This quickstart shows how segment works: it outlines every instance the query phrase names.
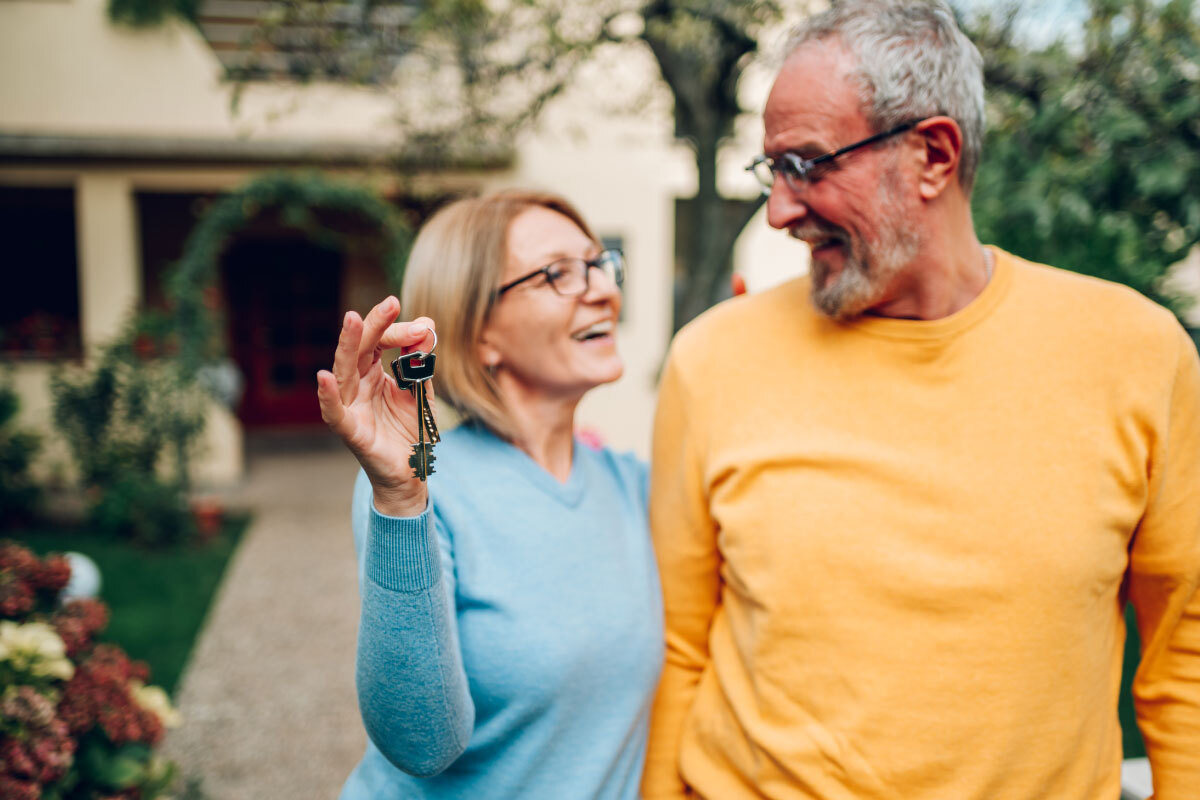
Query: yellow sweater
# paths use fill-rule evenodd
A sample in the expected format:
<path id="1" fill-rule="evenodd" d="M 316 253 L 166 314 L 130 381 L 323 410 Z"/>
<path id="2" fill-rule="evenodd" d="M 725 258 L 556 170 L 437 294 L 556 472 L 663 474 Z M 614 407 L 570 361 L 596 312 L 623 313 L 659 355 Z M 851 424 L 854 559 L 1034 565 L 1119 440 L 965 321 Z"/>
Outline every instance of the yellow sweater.
<path id="1" fill-rule="evenodd" d="M 961 312 L 936 322 L 871 318 L 836 324 L 812 310 L 805 279 L 721 305 L 678 334 L 663 377 L 653 453 L 651 518 L 665 598 L 668 658 L 655 704 L 643 791 L 648 799 L 685 796 L 685 783 L 708 800 L 819 798 L 823 800 L 1116 800 L 1122 754 L 1117 709 L 1126 597 L 1136 604 L 1144 651 L 1134 694 L 1160 800 L 1200 799 L 1200 359 L 1171 314 L 1124 287 L 1026 262 L 994 249 L 997 269 L 986 290 Z"/>

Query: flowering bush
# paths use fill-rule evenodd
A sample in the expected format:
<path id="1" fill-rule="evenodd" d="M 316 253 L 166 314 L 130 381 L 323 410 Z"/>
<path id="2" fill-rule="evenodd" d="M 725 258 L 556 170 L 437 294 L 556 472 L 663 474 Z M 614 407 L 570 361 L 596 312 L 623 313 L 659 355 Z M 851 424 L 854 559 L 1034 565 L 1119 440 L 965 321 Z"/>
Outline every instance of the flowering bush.
<path id="1" fill-rule="evenodd" d="M 93 642 L 108 620 L 108 609 L 97 599 L 74 599 L 61 603 L 61 594 L 70 577 L 70 565 L 61 555 L 40 559 L 23 546 L 0 541 L 0 798 L 19 800 L 151 800 L 162 795 L 174 778 L 176 766 L 153 753 L 168 727 L 179 725 L 180 717 L 161 688 L 147 685 L 148 669 L 144 663 L 131 661 L 117 646 Z"/>

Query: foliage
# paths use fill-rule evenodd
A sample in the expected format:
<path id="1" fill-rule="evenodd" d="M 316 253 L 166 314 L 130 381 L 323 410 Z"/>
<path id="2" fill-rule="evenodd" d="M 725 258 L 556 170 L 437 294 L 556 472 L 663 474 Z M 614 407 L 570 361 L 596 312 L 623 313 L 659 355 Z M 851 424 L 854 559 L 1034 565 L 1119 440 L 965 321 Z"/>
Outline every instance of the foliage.
<path id="1" fill-rule="evenodd" d="M 627 55 L 639 50 L 651 54 L 674 101 L 676 136 L 694 150 L 698 179 L 697 195 L 677 207 L 687 233 L 678 252 L 680 290 L 675 324 L 680 325 L 726 294 L 734 242 L 763 199 L 724 198 L 717 187 L 717 157 L 741 112 L 739 92 L 745 71 L 759 56 L 760 33 L 806 4 L 784 0 L 740 2 L 701 0 L 594 0 L 586 4 L 560 0 L 438 0 L 417 4 L 401 0 L 384 0 L 346 6 L 315 0 L 284 0 L 260 24 L 241 52 L 244 59 L 231 76 L 241 82 L 270 77 L 368 84 L 388 89 L 395 99 L 401 134 L 397 147 L 407 163 L 419 163 L 426 168 L 471 161 L 508 148 L 518 132 L 536 121 L 548 102 L 570 85 L 582 65 L 605 47 Z M 626 98 L 626 111 L 637 111 L 639 98 Z"/>
<path id="2" fill-rule="evenodd" d="M 345 250 L 359 245 L 359 241 L 327 222 L 327 215 L 343 215 L 380 231 L 371 243 L 381 249 L 381 259 L 390 283 L 398 292 L 412 233 L 395 208 L 365 187 L 329 179 L 315 172 L 266 174 L 222 197 L 209 208 L 188 237 L 181 260 L 173 266 L 167 282 L 172 301 L 172 333 L 178 337 L 178 353 L 183 374 L 189 375 L 220 356 L 221 338 L 213 309 L 215 305 L 213 292 L 221 252 L 238 231 L 260 215 L 273 214 L 281 225 L 302 231 L 315 242 Z"/>
<path id="3" fill-rule="evenodd" d="M 1029 258 L 1125 283 L 1168 305 L 1172 298 L 1161 296 L 1157 280 L 1200 241 L 1200 85 L 1200 16 L 1193 0 L 1091 0 L 1079 40 L 1061 39 L 1041 48 L 1021 43 L 1017 30 L 1024 11 L 1014 8 L 969 20 L 967 26 L 984 57 L 988 93 L 989 131 L 974 197 L 974 214 L 981 237 Z"/>
<path id="4" fill-rule="evenodd" d="M 15 418 L 19 408 L 19 398 L 11 382 L 11 371 L 6 371 L 0 378 L 0 524 L 29 517 L 38 504 L 40 492 L 30 475 L 29 468 L 40 447 L 40 439 L 36 434 L 16 428 Z"/>
<path id="5" fill-rule="evenodd" d="M 220 358 L 223 346 L 214 286 L 221 252 L 233 236 L 250 221 L 269 214 L 277 224 L 301 231 L 318 243 L 347 249 L 364 245 L 378 248 L 391 283 L 398 288 L 411 235 L 397 211 L 369 190 L 356 185 L 331 181 L 315 173 L 265 175 L 214 202 L 194 229 L 168 278 L 169 312 L 142 312 L 86 367 L 52 377 L 55 422 L 66 438 L 88 493 L 90 526 L 99 533 L 128 537 L 145 544 L 163 544 L 190 537 L 196 530 L 187 502 L 189 447 L 204 425 L 205 395 L 197 378 L 205 365 Z M 382 234 L 366 238 L 348 234 L 342 215 Z M 169 478 L 159 477 L 164 458 L 169 455 L 175 471 Z"/>
<path id="6" fill-rule="evenodd" d="M 18 530 L 11 534 L 25 546 L 41 554 L 73 551 L 85 554 L 95 563 L 103 577 L 99 596 L 111 610 L 111 621 L 99 639 L 119 646 L 132 658 L 147 662 L 157 682 L 173 695 L 226 567 L 248 524 L 247 514 L 226 514 L 218 535 L 204 542 L 199 539 L 164 547 L 144 548 L 122 540 L 101 539 L 86 529 L 38 528 Z"/>
<path id="7" fill-rule="evenodd" d="M 62 593 L 70 578 L 70 565 L 61 555 L 39 560 L 31 551 L 13 542 L 0 542 L 0 686 L 0 786 L 4 797 L 79 800 L 106 797 L 152 800 L 162 794 L 174 779 L 176 767 L 153 753 L 166 729 L 181 722 L 162 689 L 145 684 L 149 674 L 145 664 L 131 661 L 118 647 L 93 641 L 108 622 L 108 610 L 96 599 L 63 600 Z"/>
<path id="8" fill-rule="evenodd" d="M 584 4 L 558 0 L 434 0 L 418 4 L 402 0 L 339 4 L 316 0 L 284 0 L 261 20 L 233 77 L 242 82 L 268 77 L 364 83 L 387 88 L 395 95 L 406 160 L 434 167 L 508 146 L 574 78 L 580 66 L 604 47 L 641 48 L 651 53 L 673 98 L 677 136 L 695 150 L 698 194 L 681 203 L 677 327 L 724 294 L 734 241 L 761 201 L 722 197 L 716 182 L 717 157 L 740 112 L 738 93 L 746 69 L 759 57 L 762 32 L 808 4 L 771 0 L 743 3 L 694 0 L 598 0 Z M 1019 22 L 1039 12 L 1033 5 L 966 17 L 963 25 L 984 53 L 990 128 L 975 191 L 975 220 L 982 237 L 1031 258 L 1125 282 L 1161 300 L 1156 279 L 1200 239 L 1200 199 L 1192 187 L 1199 185 L 1200 58 L 1194 0 L 1091 0 L 1081 40 L 1034 46 L 1018 38 Z"/>
<path id="9" fill-rule="evenodd" d="M 178 337 L 170 333 L 171 320 L 162 314 L 147 312 L 134 317 L 119 337 L 103 349 L 92 365 L 51 376 L 55 423 L 67 440 L 89 498 L 89 518 L 96 531 L 111 536 L 124 536 L 140 542 L 158 544 L 190 536 L 195 528 L 187 504 L 187 449 L 204 427 L 204 395 L 174 353 L 179 349 Z M 174 474 L 169 478 L 160 478 L 159 465 L 168 451 L 174 457 Z"/>
<path id="10" fill-rule="evenodd" d="M 735 241 L 765 199 L 756 194 L 751 200 L 724 197 L 717 186 L 717 164 L 721 147 L 733 133 L 735 121 L 744 111 L 739 101 L 740 84 L 747 67 L 760 57 L 759 38 L 768 25 L 780 23 L 790 13 L 786 4 L 774 2 L 706 2 L 702 0 L 657 0 L 644 4 L 639 12 L 645 22 L 640 38 L 649 47 L 674 98 L 675 133 L 693 149 L 697 171 L 697 195 L 677 205 L 677 225 L 688 235 L 678 238 L 677 258 L 680 268 L 674 322 L 675 330 L 727 295 Z"/>
<path id="11" fill-rule="evenodd" d="M 162 24 L 170 18 L 175 17 L 194 22 L 198 16 L 200 0 L 109 0 L 108 13 L 110 19 L 115 23 L 137 28 L 149 27 Z"/>

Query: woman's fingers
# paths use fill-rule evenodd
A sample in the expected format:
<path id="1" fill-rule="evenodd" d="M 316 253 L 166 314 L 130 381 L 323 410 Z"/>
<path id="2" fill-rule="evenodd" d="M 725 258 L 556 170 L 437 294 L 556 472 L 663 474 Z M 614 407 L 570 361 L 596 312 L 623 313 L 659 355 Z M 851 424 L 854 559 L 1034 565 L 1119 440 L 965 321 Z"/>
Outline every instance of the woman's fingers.
<path id="1" fill-rule="evenodd" d="M 317 392 L 322 418 L 335 432 L 340 432 L 340 428 L 345 417 L 345 409 L 339 393 L 337 378 L 330 371 L 320 370 L 317 374 Z"/>
<path id="2" fill-rule="evenodd" d="M 343 405 L 349 405 L 354 399 L 357 392 L 359 375 L 357 369 L 357 361 L 363 329 L 363 322 L 357 313 L 351 310 L 346 313 L 334 357 L 333 375 L 336 380 L 340 400 Z"/>
<path id="3" fill-rule="evenodd" d="M 364 376 L 380 356 L 383 349 L 380 343 L 384 333 L 399 313 L 399 301 L 393 296 L 389 296 L 371 309 L 363 323 L 363 334 L 357 354 L 357 370 L 359 376 Z"/>
<path id="4" fill-rule="evenodd" d="M 427 317 L 419 317 L 411 321 L 394 323 L 388 326 L 380 340 L 380 346 L 384 349 L 400 348 L 421 350 L 429 353 L 435 340 L 434 327 L 433 321 Z"/>

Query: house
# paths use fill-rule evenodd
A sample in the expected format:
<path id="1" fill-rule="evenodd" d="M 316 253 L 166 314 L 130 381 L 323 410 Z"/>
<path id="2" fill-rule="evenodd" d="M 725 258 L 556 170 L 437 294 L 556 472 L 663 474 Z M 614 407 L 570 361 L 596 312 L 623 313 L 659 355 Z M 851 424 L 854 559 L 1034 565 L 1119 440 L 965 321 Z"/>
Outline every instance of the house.
<path id="1" fill-rule="evenodd" d="M 584 424 L 597 428 L 611 444 L 647 455 L 656 375 L 671 332 L 674 198 L 691 194 L 695 178 L 690 153 L 674 141 L 665 88 L 648 112 L 616 114 L 597 106 L 597 97 L 617 98 L 623 86 L 647 87 L 657 79 L 651 56 L 614 58 L 587 67 L 573 89 L 554 101 L 536 128 L 503 153 L 478 153 L 435 171 L 398 159 L 394 101 L 379 90 L 268 81 L 249 86 L 234 110 L 223 64 L 237 58 L 237 41 L 262 4 L 243 0 L 205 0 L 199 27 L 174 19 L 144 30 L 111 23 L 104 0 L 8 0 L 0 6 L 0 225 L 5 243 L 4 273 L 8 286 L 0 305 L 0 357 L 15 364 L 25 423 L 46 430 L 51 426 L 47 376 L 113 338 L 133 308 L 163 302 L 163 276 L 178 258 L 199 213 L 216 198 L 258 175 L 283 168 L 316 167 L 338 178 L 360 182 L 417 218 L 448 197 L 509 186 L 529 186 L 561 192 L 576 202 L 602 239 L 623 248 L 631 266 L 619 336 L 627 368 L 623 381 L 590 394 L 580 412 Z M 263 222 L 235 235 L 221 259 L 218 302 L 228 321 L 229 351 L 243 378 L 244 393 L 234 408 L 213 403 L 196 470 L 199 481 L 218 484 L 233 481 L 242 473 L 244 437 L 272 430 L 320 426 L 311 374 L 330 362 L 341 314 L 347 307 L 364 311 L 387 291 L 383 276 L 369 259 L 315 245 L 298 235 Z M 741 258 L 756 261 L 772 241 L 789 246 L 787 263 L 803 269 L 803 252 L 759 224 L 755 228 L 770 239 L 738 245 Z M 65 461 L 60 442 L 43 459 L 43 472 Z M 742 180 L 739 165 L 729 164 L 730 180 Z"/>

